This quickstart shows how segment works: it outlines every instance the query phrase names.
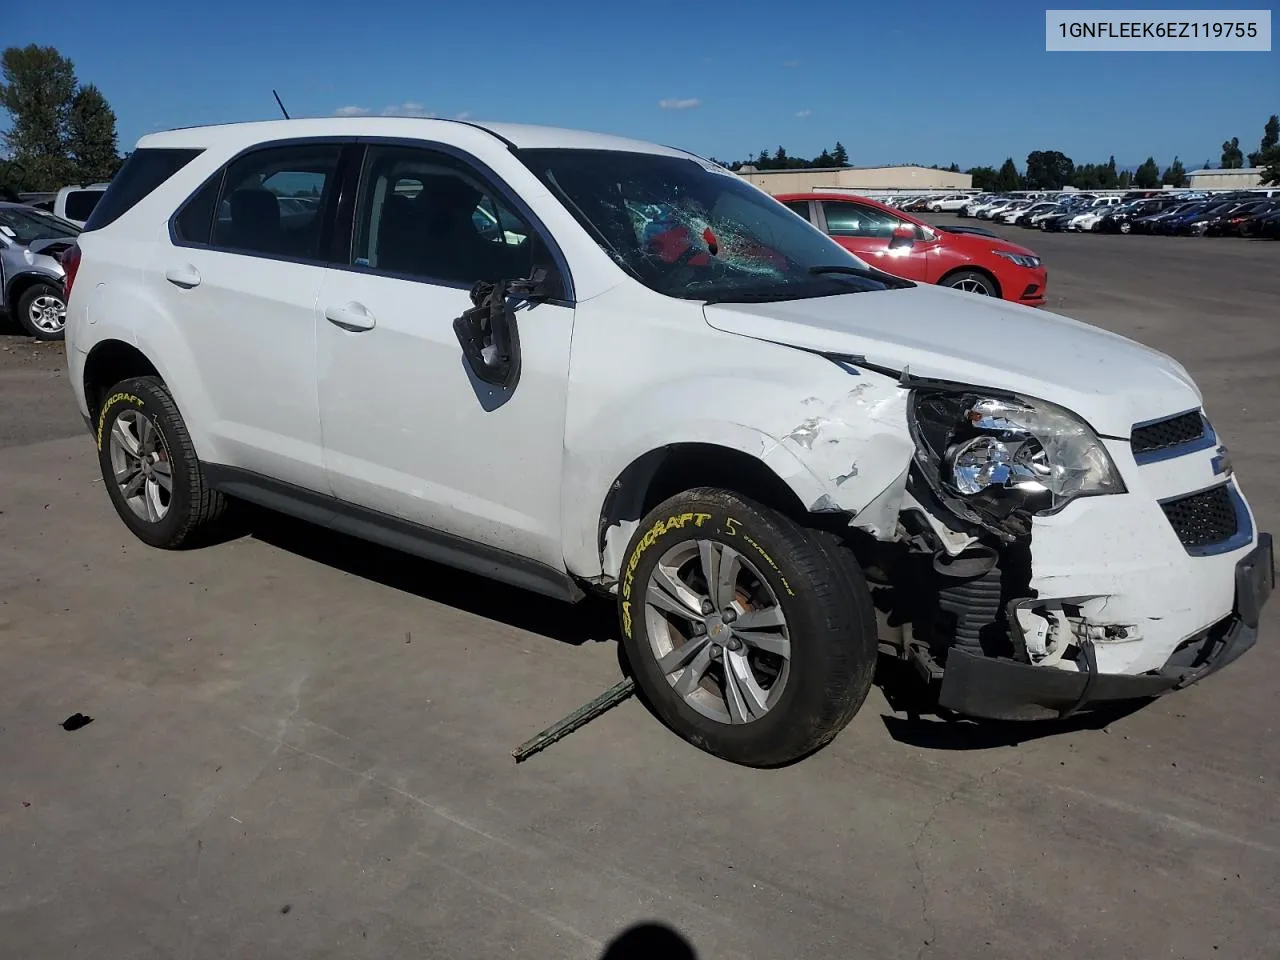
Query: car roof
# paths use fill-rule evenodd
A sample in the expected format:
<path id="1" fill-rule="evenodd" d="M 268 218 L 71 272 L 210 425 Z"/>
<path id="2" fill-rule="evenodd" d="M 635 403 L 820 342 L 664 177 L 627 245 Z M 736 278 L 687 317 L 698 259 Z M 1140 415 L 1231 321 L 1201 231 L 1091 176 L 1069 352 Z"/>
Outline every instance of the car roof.
<path id="1" fill-rule="evenodd" d="M 233 146 L 294 137 L 353 136 L 377 136 L 431 139 L 436 138 L 457 139 L 461 130 L 482 131 L 514 148 L 566 148 L 623 151 L 685 157 L 694 156 L 687 151 L 629 138 L 566 128 L 512 123 L 489 123 L 431 118 L 394 117 L 330 117 L 246 122 L 182 128 L 145 135 L 137 143 L 138 148 Z"/>

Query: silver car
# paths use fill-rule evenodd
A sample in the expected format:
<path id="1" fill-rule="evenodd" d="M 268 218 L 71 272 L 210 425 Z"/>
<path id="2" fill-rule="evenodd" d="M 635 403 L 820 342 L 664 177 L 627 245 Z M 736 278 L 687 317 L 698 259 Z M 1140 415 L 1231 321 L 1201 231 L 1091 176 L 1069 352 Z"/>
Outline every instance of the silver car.
<path id="1" fill-rule="evenodd" d="M 64 294 L 64 272 L 60 259 L 62 253 L 73 244 L 80 231 L 76 225 L 33 207 L 14 203 L 0 203 L 0 308 L 16 319 L 31 336 L 43 340 L 58 340 L 64 337 L 66 310 Z"/>

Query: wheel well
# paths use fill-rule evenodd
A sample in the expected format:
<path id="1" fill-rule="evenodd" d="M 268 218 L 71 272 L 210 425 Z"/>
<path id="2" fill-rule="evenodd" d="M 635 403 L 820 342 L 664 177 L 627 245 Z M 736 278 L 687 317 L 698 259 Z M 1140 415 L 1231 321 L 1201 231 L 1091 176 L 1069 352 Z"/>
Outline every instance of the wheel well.
<path id="1" fill-rule="evenodd" d="M 973 265 L 966 265 L 949 271 L 939 279 L 938 284 L 943 285 L 952 277 L 959 273 L 966 272 L 973 272 L 981 275 L 992 283 L 996 291 L 996 296 L 1002 296 L 1002 290 L 998 279 L 988 270 L 982 267 Z"/>
<path id="2" fill-rule="evenodd" d="M 620 521 L 640 519 L 659 503 L 676 494 L 696 487 L 709 486 L 733 491 L 796 519 L 808 517 L 809 513 L 791 488 L 761 461 L 738 450 L 713 444 L 699 443 L 682 443 L 667 446 L 647 453 L 632 462 L 615 481 L 607 497 L 601 513 L 598 546 L 603 551 L 607 529 Z"/>
<path id="3" fill-rule="evenodd" d="M 86 360 L 84 371 L 84 387 L 91 418 L 96 418 L 106 393 L 113 385 L 131 377 L 144 376 L 159 376 L 158 372 L 144 354 L 131 345 L 119 340 L 107 340 L 99 343 L 91 350 Z"/>
<path id="4" fill-rule="evenodd" d="M 15 316 L 18 308 L 18 302 L 30 287 L 39 283 L 45 283 L 60 289 L 64 286 L 57 278 L 40 274 L 27 272 L 18 274 L 12 278 L 7 289 L 5 302 Z"/>

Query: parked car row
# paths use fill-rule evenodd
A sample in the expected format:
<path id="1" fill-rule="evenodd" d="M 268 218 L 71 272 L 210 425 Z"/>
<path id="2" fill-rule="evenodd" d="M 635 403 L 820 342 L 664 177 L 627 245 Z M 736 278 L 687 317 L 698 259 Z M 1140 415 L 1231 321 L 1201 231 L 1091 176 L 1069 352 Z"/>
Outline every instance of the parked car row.
<path id="1" fill-rule="evenodd" d="M 63 339 L 66 311 L 64 288 L 65 273 L 61 261 L 61 254 L 72 245 L 81 231 L 78 226 L 37 208 L 24 204 L 0 202 L 0 310 L 17 320 L 30 336 L 43 340 Z"/>
<path id="2" fill-rule="evenodd" d="M 1162 193 L 1154 191 L 1138 196 L 1098 195 L 1079 193 L 1045 197 L 987 195 L 976 197 L 964 209 L 962 215 L 1047 231 L 1134 233 L 1192 236 L 1235 236 L 1280 238 L 1280 190 L 1255 190 L 1217 193 Z"/>

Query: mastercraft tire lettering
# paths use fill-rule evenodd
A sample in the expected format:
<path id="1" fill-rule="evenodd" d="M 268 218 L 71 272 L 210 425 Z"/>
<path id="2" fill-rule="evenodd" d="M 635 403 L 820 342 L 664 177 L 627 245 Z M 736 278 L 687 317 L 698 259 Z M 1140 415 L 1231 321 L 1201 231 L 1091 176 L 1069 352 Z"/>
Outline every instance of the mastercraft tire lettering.
<path id="1" fill-rule="evenodd" d="M 106 392 L 95 425 L 95 438 L 104 482 L 119 517 L 140 540 L 152 546 L 173 549 L 190 544 L 201 534 L 209 531 L 225 510 L 225 498 L 207 486 L 189 434 L 173 400 L 162 381 L 154 377 L 138 377 L 118 383 Z"/>
<path id="2" fill-rule="evenodd" d="M 804 528 L 771 509 L 726 491 L 704 488 L 681 493 L 656 507 L 640 524 L 625 555 L 619 579 L 618 602 L 625 649 L 638 684 L 660 719 L 686 740 L 722 758 L 751 766 L 775 766 L 803 757 L 830 741 L 855 715 L 869 689 L 876 658 L 875 620 L 865 581 L 851 553 L 830 535 Z"/>

